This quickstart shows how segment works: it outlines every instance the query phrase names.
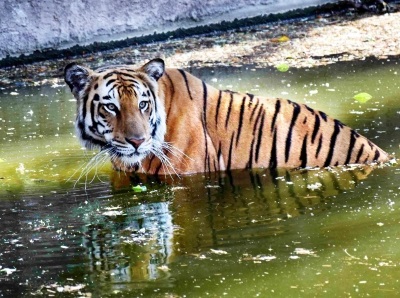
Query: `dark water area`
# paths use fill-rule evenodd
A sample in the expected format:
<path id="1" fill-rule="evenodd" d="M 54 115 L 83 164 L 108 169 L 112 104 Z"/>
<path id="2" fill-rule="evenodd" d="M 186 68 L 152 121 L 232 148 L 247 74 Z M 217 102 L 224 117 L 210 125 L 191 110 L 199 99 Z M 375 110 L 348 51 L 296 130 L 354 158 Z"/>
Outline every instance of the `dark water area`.
<path id="1" fill-rule="evenodd" d="M 54 85 L 0 90 L 0 296 L 5 297 L 224 297 L 244 297 L 363 296 L 384 297 L 400 295 L 399 273 L 400 255 L 398 226 L 400 221 L 399 180 L 400 169 L 396 164 L 381 166 L 352 166 L 322 169 L 296 170 L 244 170 L 205 176 L 201 174 L 184 177 L 161 177 L 131 176 L 112 171 L 109 162 L 90 168 L 86 166 L 95 153 L 83 150 L 74 136 L 73 123 L 76 104 L 65 86 Z M 289 98 L 324 111 L 356 129 L 389 152 L 399 156 L 400 118 L 400 68 L 397 60 L 344 63 L 309 69 L 292 69 L 283 73 L 273 69 L 260 69 L 252 66 L 194 69 L 190 71 L 216 87 L 269 96 Z M 352 97 L 359 92 L 368 92 L 373 98 L 365 103 L 356 102 Z M 147 192 L 136 193 L 131 187 L 145 184 Z"/>

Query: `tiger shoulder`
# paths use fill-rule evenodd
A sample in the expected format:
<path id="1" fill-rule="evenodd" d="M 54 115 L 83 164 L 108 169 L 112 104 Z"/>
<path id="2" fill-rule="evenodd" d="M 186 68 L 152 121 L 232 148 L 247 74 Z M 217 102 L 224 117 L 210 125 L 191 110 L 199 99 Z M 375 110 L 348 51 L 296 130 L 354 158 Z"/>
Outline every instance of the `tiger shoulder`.
<path id="1" fill-rule="evenodd" d="M 323 167 L 350 164 L 363 164 L 388 161 L 389 155 L 375 144 L 338 120 L 329 117 L 325 113 L 286 99 L 275 99 L 229 91 L 218 90 L 184 70 L 165 68 L 163 59 L 154 59 L 140 67 L 125 65 L 106 67 L 96 70 L 92 70 L 83 66 L 71 64 L 65 68 L 65 79 L 77 101 L 76 131 L 82 143 L 89 148 L 98 147 L 102 153 L 108 154 L 115 169 L 128 172 L 137 171 L 152 174 L 182 174 L 250 168 L 278 168 Z"/>

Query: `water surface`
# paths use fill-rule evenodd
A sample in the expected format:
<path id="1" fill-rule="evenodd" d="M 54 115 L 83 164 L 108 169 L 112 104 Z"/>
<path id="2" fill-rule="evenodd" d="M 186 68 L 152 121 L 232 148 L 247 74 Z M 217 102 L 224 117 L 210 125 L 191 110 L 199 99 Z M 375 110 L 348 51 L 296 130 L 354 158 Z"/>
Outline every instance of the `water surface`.
<path id="1" fill-rule="evenodd" d="M 131 176 L 111 171 L 108 161 L 80 178 L 81 172 L 94 153 L 83 150 L 74 136 L 73 123 L 76 103 L 65 86 L 48 86 L 0 90 L 0 294 L 6 297 L 31 296 L 90 297 L 232 297 L 353 296 L 396 296 L 400 294 L 399 274 L 400 256 L 398 225 L 400 219 L 398 166 L 372 167 L 343 167 L 320 170 L 245 170 L 208 176 L 196 175 L 180 178 Z M 355 128 L 390 153 L 399 154 L 400 68 L 397 60 L 344 63 L 310 69 L 292 69 L 284 73 L 271 69 L 260 69 L 253 66 L 194 69 L 190 71 L 216 87 L 275 97 L 289 98 L 322 110 Z M 358 92 L 367 92 L 373 96 L 366 104 L 360 104 L 352 99 Z M 138 184 L 147 185 L 148 192 L 135 193 L 131 187 Z"/>

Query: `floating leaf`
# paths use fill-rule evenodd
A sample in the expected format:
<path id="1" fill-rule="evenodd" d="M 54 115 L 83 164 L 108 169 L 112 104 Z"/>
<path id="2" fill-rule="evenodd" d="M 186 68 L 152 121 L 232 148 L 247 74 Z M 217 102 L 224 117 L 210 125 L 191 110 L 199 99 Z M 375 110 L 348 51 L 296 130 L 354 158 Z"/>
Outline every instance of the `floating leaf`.
<path id="1" fill-rule="evenodd" d="M 134 192 L 143 192 L 147 191 L 147 187 L 146 186 L 136 185 L 138 186 L 133 186 L 132 189 Z"/>
<path id="2" fill-rule="evenodd" d="M 289 65 L 285 63 L 283 63 L 278 65 L 277 64 L 276 69 L 281 72 L 285 72 L 289 70 Z"/>
<path id="3" fill-rule="evenodd" d="M 370 94 L 363 92 L 356 94 L 353 98 L 359 102 L 361 103 L 365 103 L 371 99 L 373 97 Z"/>

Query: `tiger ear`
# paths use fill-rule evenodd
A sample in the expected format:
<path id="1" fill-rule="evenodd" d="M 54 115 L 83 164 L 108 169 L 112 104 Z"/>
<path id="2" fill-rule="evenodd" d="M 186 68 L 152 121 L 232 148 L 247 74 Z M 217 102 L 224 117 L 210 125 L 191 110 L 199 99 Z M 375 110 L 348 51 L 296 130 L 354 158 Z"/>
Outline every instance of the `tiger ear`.
<path id="1" fill-rule="evenodd" d="M 67 83 L 75 97 L 78 98 L 82 90 L 84 90 L 87 85 L 90 76 L 91 70 L 86 68 L 82 66 L 80 66 L 75 63 L 70 63 L 65 67 L 64 72 L 64 79 L 66 83 Z"/>
<path id="2" fill-rule="evenodd" d="M 164 73 L 165 69 L 165 65 L 164 61 L 160 58 L 157 58 L 152 60 L 147 63 L 141 68 L 144 72 L 157 81 Z"/>

